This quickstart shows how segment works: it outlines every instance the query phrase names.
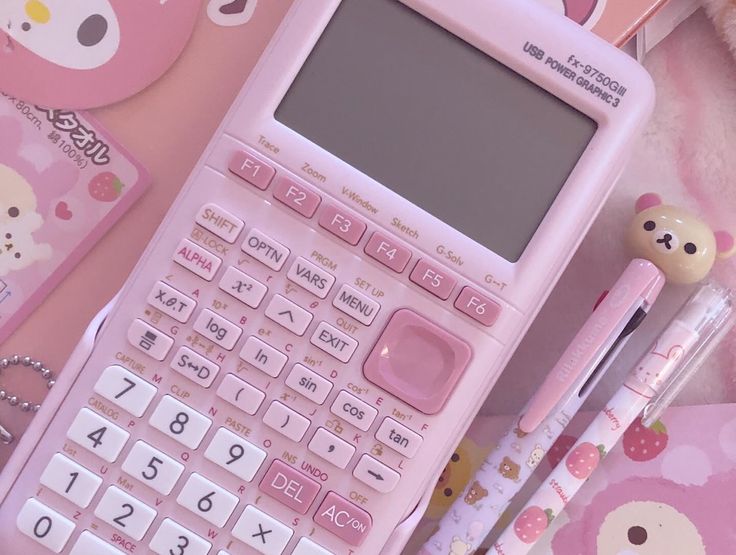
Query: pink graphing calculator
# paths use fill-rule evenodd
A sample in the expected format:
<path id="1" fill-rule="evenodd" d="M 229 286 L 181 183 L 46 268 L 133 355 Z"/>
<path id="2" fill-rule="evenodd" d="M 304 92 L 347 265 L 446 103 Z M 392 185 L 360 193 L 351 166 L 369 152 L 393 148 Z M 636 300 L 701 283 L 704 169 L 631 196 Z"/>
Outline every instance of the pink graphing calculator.
<path id="1" fill-rule="evenodd" d="M 424 511 L 436 479 L 603 203 L 653 105 L 653 88 L 647 74 L 626 56 L 559 15 L 528 0 L 297 0 L 118 297 L 90 328 L 3 475 L 0 485 L 0 541 L 14 554 L 303 555 L 398 554 Z"/>

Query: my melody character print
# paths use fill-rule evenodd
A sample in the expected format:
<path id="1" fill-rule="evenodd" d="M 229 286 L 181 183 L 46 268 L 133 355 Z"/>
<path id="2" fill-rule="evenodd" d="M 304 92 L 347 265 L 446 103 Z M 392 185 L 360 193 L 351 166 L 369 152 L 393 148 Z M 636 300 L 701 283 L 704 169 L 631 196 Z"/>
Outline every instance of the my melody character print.
<path id="1" fill-rule="evenodd" d="M 566 16 L 587 29 L 591 29 L 598 21 L 606 6 L 608 0 L 541 0 L 543 4 L 547 5 L 559 13 Z"/>
<path id="2" fill-rule="evenodd" d="M 162 75 L 178 57 L 189 39 L 201 5 L 200 0 L 88 0 L 73 2 L 66 0 L 3 0 L 0 4 L 0 81 L 0 91 L 33 104 L 58 108 L 87 108 L 109 104 L 135 94 Z"/>

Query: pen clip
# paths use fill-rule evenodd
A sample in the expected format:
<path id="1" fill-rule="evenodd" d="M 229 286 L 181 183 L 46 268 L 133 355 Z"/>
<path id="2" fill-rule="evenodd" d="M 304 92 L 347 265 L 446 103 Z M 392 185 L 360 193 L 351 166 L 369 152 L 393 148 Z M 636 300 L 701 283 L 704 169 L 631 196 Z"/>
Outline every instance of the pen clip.
<path id="1" fill-rule="evenodd" d="M 519 423 L 519 428 L 526 433 L 531 433 L 545 420 L 564 397 L 583 379 L 583 384 L 587 383 L 597 370 L 611 365 L 606 356 L 614 350 L 618 339 L 637 311 L 644 305 L 653 304 L 666 281 L 662 272 L 651 262 L 635 258 L 627 267 L 606 296 L 602 300 L 584 324 L 530 401 Z"/>
<path id="2" fill-rule="evenodd" d="M 645 407 L 642 414 L 642 424 L 647 427 L 651 427 L 657 421 L 694 376 L 720 343 L 736 324 L 736 312 L 733 305 L 735 298 L 733 292 L 729 290 L 720 290 L 715 286 L 704 286 L 710 287 L 712 292 L 720 296 L 716 298 L 718 305 L 713 307 L 714 312 L 696 347 L 688 357 L 684 359 L 660 392 Z"/>

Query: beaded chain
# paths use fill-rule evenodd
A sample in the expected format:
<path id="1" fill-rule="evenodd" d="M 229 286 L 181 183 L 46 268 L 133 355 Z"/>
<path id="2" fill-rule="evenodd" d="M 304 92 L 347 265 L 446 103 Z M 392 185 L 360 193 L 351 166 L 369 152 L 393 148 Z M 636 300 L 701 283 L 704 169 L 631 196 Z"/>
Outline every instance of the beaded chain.
<path id="1" fill-rule="evenodd" d="M 26 367 L 39 374 L 41 378 L 47 381 L 47 388 L 51 389 L 55 383 L 52 372 L 44 366 L 42 362 L 35 360 L 29 356 L 25 356 L 13 355 L 12 357 L 0 358 L 0 376 L 6 370 L 11 367 L 16 366 Z M 17 407 L 24 412 L 38 412 L 42 404 L 23 400 L 19 396 L 12 393 L 0 386 L 0 402 L 7 401 L 10 406 Z M 0 442 L 7 444 L 11 443 L 14 437 L 0 425 Z"/>

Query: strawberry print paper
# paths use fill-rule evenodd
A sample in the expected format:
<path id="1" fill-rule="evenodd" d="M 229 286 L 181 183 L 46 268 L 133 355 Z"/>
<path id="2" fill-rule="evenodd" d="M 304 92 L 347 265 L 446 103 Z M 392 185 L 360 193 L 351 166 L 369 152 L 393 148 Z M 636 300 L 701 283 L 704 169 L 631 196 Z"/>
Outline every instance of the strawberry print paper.
<path id="1" fill-rule="evenodd" d="M 42 109 L 7 95 L 0 95 L 0 344 L 62 278 L 62 277 L 143 192 L 148 183 L 148 176 L 127 154 L 123 152 L 97 124 L 84 115 L 72 111 Z"/>

